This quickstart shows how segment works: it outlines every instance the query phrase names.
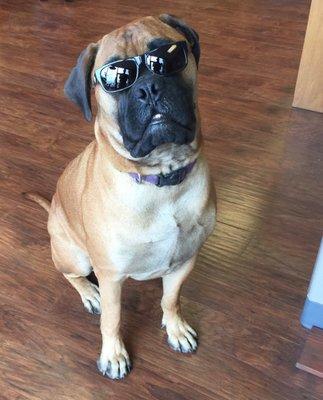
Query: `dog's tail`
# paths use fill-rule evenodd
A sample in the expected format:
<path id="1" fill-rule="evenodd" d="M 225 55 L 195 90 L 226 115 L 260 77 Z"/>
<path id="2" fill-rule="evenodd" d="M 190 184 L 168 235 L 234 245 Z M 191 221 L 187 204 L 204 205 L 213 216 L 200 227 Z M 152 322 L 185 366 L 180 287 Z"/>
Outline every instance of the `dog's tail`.
<path id="1" fill-rule="evenodd" d="M 51 202 L 38 194 L 39 193 L 33 192 L 26 192 L 22 193 L 23 196 L 24 197 L 39 204 L 42 207 L 48 212 L 49 212 L 51 203 L 49 203 Z"/>

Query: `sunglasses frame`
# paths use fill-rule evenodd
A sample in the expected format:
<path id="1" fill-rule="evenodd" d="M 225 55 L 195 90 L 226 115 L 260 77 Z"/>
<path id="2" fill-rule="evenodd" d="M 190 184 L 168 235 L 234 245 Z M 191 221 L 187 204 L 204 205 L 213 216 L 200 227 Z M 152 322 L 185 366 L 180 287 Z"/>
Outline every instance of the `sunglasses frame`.
<path id="1" fill-rule="evenodd" d="M 138 79 L 140 71 L 140 65 L 144 64 L 147 69 L 152 73 L 156 75 L 165 76 L 169 76 L 181 71 L 185 69 L 188 63 L 188 45 L 186 41 L 182 41 L 173 42 L 163 45 L 141 55 L 136 56 L 124 59 L 117 60 L 109 63 L 107 63 L 95 70 L 94 75 L 94 85 L 99 84 L 103 90 L 107 93 L 114 93 L 129 89 Z M 176 45 L 181 47 L 185 56 L 185 65 L 181 68 L 168 74 L 159 74 L 151 70 L 147 65 L 147 60 L 148 56 L 153 55 L 152 53 L 161 48 L 165 46 L 170 46 L 172 45 Z M 136 64 L 136 77 L 133 82 L 125 88 L 113 90 L 106 90 L 102 81 L 101 74 L 102 70 L 108 66 L 109 66 L 122 61 L 134 61 Z"/>

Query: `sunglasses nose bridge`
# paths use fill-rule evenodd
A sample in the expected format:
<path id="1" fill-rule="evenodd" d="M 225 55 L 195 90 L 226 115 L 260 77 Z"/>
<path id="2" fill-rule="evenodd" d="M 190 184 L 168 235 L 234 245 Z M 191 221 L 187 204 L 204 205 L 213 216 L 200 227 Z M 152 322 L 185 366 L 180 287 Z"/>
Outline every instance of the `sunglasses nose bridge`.
<path id="1" fill-rule="evenodd" d="M 136 63 L 139 67 L 143 62 L 144 61 L 143 59 L 144 55 L 138 55 L 134 57 L 133 58 L 133 59 Z"/>
<path id="2" fill-rule="evenodd" d="M 145 54 L 141 55 L 139 55 L 134 57 L 133 59 L 134 59 L 137 65 L 137 80 L 139 77 L 142 73 L 147 67 L 146 65 Z"/>

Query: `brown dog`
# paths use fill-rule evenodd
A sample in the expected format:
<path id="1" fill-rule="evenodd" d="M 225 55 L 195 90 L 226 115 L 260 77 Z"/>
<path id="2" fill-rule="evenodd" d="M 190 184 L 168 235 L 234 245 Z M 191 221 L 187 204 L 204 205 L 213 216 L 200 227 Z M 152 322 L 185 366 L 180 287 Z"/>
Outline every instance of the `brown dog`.
<path id="1" fill-rule="evenodd" d="M 166 327 L 169 343 L 173 349 L 182 352 L 191 352 L 197 349 L 196 333 L 183 318 L 180 311 L 179 294 L 182 283 L 193 268 L 198 250 L 214 228 L 215 210 L 208 168 L 200 150 L 200 127 L 197 100 L 197 67 L 199 59 L 199 44 L 196 32 L 174 16 L 163 15 L 140 19 L 103 37 L 98 43 L 90 44 L 81 54 L 65 86 L 67 96 L 79 105 L 87 119 L 91 120 L 90 89 L 94 86 L 98 110 L 95 122 L 95 140 L 75 159 L 69 164 L 58 182 L 51 204 L 35 194 L 27 195 L 49 211 L 48 229 L 51 240 L 52 257 L 55 265 L 79 293 L 86 309 L 93 313 L 101 313 L 102 351 L 97 364 L 101 372 L 113 379 L 123 378 L 131 369 L 130 360 L 119 331 L 121 305 L 120 301 L 122 284 L 127 277 L 142 280 L 163 277 L 163 295 L 161 303 L 163 314 L 162 324 Z M 93 269 L 97 277 L 99 288 L 86 278 Z M 122 60 L 103 69 L 104 73 L 99 68 L 117 60 Z M 140 55 L 134 62 L 127 59 Z"/>

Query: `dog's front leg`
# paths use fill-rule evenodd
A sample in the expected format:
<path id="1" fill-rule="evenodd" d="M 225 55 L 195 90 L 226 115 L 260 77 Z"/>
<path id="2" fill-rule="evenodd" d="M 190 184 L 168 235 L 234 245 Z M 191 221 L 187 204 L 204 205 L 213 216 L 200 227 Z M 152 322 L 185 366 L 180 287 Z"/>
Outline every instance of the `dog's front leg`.
<path id="1" fill-rule="evenodd" d="M 101 309 L 102 307 L 101 320 L 102 348 L 100 357 L 97 363 L 98 367 L 102 374 L 107 376 L 112 379 L 121 379 L 129 373 L 131 369 L 131 365 L 129 357 L 120 334 L 121 302 L 121 297 L 122 281 L 113 281 L 105 274 L 97 274 L 101 298 Z"/>
<path id="2" fill-rule="evenodd" d="M 165 326 L 168 336 L 168 342 L 174 350 L 187 353 L 195 351 L 197 347 L 197 334 L 183 318 L 181 314 L 180 303 L 180 290 L 184 281 L 189 274 L 193 267 L 196 259 L 196 255 L 189 260 L 179 269 L 163 277 L 163 295 L 161 303 L 163 314 L 162 325 Z"/>

